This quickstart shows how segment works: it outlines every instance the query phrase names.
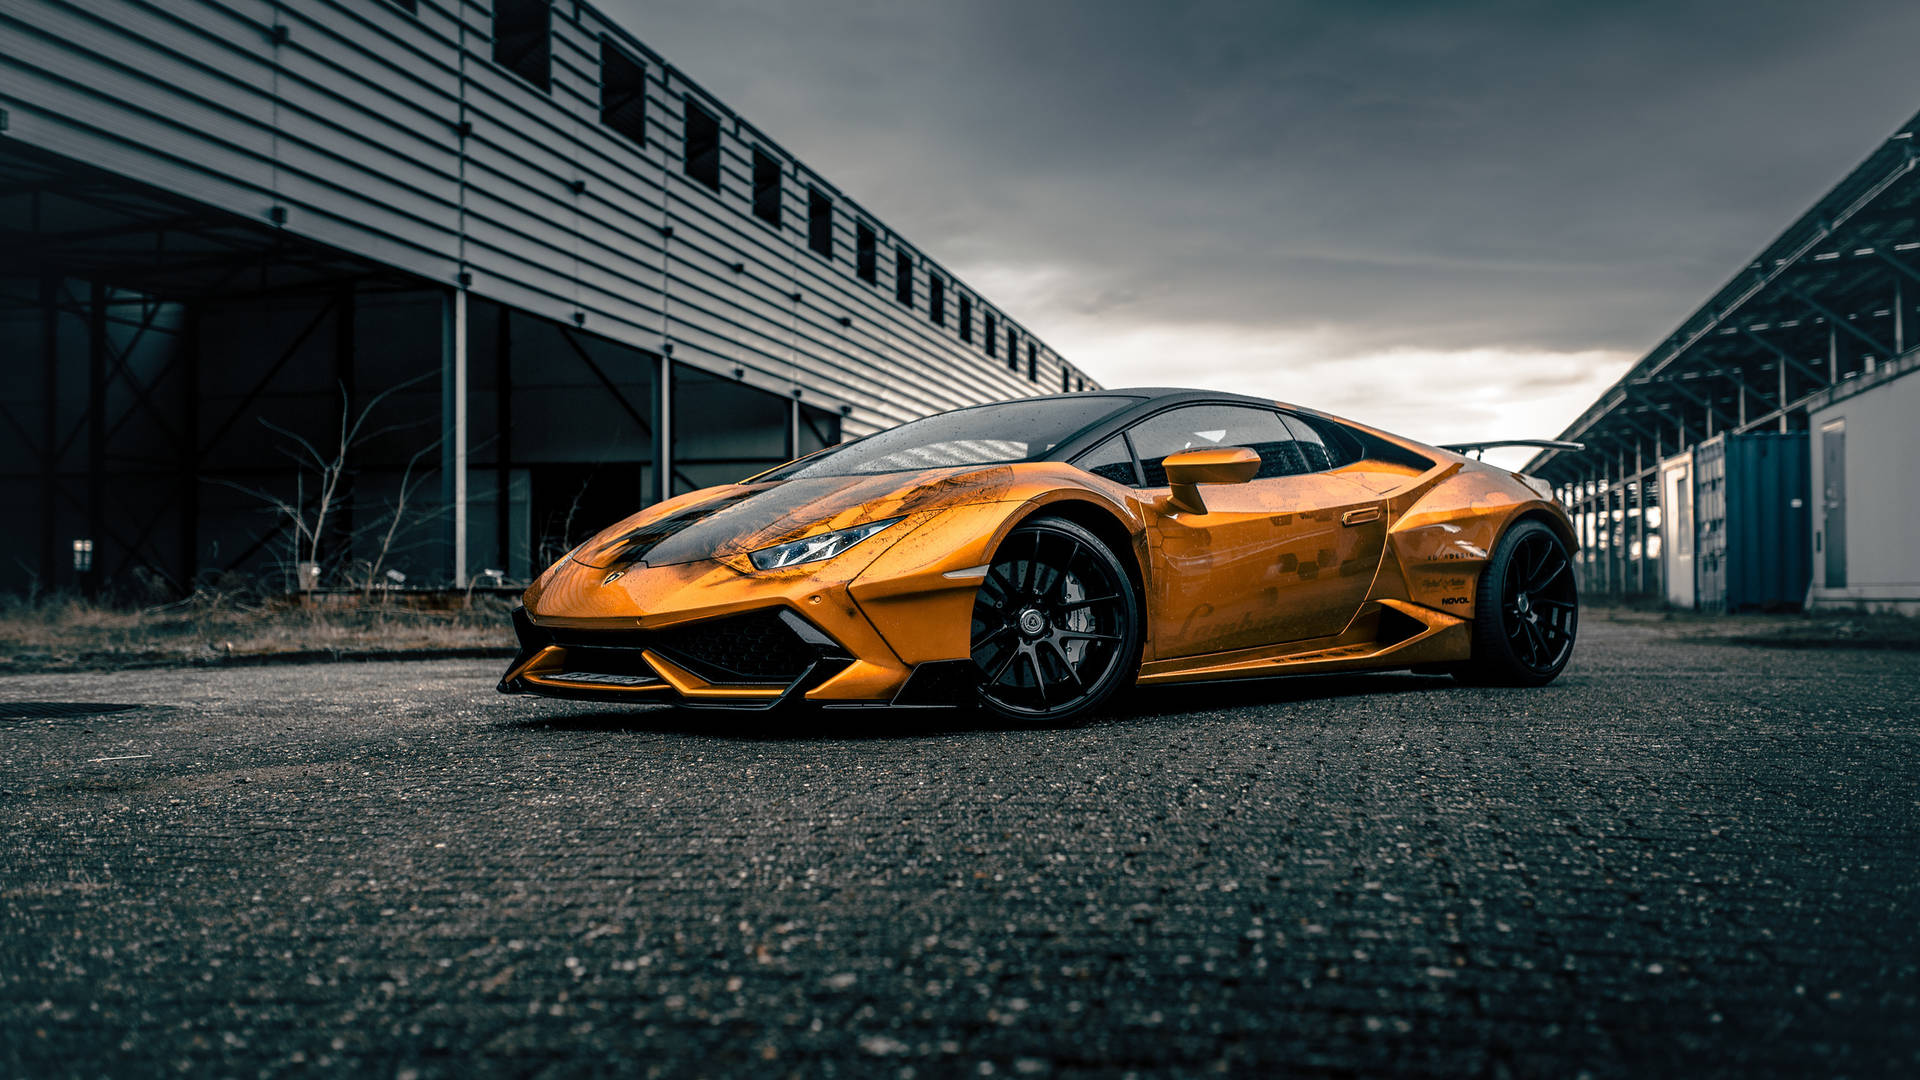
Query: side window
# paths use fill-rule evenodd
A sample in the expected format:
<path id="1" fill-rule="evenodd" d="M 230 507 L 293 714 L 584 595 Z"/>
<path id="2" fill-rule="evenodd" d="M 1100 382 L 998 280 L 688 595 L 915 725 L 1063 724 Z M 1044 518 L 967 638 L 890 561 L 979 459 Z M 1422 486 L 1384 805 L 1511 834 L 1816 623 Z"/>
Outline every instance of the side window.
<path id="1" fill-rule="evenodd" d="M 1305 441 L 1307 432 L 1316 435 L 1324 447 L 1329 463 L 1323 467 L 1329 469 L 1340 468 L 1360 460 L 1366 456 L 1358 439 L 1341 425 L 1318 418 L 1286 414 L 1287 423 Z"/>
<path id="2" fill-rule="evenodd" d="M 1132 456 L 1123 436 L 1115 435 L 1073 461 L 1077 467 L 1108 480 L 1128 486 L 1139 486 Z"/>
<path id="3" fill-rule="evenodd" d="M 1299 418 L 1291 415 L 1283 415 L 1283 419 L 1296 441 L 1309 472 L 1317 472 L 1329 470 L 1336 467 L 1328 447 L 1318 432 Z"/>
<path id="4" fill-rule="evenodd" d="M 1218 447 L 1246 447 L 1259 454 L 1262 463 L 1256 480 L 1309 472 L 1298 444 L 1277 413 L 1245 406 L 1201 405 L 1177 409 L 1150 418 L 1130 430 L 1148 488 L 1167 485 L 1163 461 L 1168 456 L 1185 450 Z"/>

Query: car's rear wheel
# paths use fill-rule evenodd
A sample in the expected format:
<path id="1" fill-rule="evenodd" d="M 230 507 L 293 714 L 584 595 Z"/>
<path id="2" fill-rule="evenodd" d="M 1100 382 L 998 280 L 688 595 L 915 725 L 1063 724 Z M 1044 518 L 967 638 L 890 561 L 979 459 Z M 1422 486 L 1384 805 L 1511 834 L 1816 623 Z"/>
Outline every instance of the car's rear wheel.
<path id="1" fill-rule="evenodd" d="M 1097 708 L 1136 676 L 1141 653 L 1138 600 L 1119 558 L 1091 532 L 1069 520 L 1045 518 L 1022 523 L 1004 539 L 978 592 L 972 613 L 971 654 L 980 672 L 979 703 L 1002 717 L 1027 721 L 1059 721 L 1081 716 Z"/>
<path id="2" fill-rule="evenodd" d="M 1474 685 L 1505 686 L 1543 686 L 1557 677 L 1571 657 L 1577 631 L 1578 603 L 1576 576 L 1568 549 L 1556 531 L 1540 521 L 1527 520 L 1508 528 L 1482 570 L 1478 584 L 1471 660 L 1454 670 L 1458 680 Z"/>

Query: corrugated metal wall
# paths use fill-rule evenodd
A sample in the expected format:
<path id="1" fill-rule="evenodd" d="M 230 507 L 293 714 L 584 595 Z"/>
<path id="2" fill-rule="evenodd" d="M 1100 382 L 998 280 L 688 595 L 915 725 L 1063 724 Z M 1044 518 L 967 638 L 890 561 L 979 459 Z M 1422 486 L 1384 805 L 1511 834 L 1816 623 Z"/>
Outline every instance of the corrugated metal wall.
<path id="1" fill-rule="evenodd" d="M 948 407 L 1060 390 L 1064 362 L 999 309 L 966 287 L 594 9 L 567 2 L 551 9 L 549 86 L 543 90 L 493 61 L 493 5 L 420 0 L 414 13 L 388 0 L 13 0 L 0 9 L 0 102 L 10 113 L 5 137 L 72 158 L 449 286 L 469 275 L 471 293 L 757 387 L 845 413 L 853 435 Z M 600 122 L 602 45 L 608 42 L 645 67 L 644 145 Z M 718 191 L 683 172 L 684 103 L 691 100 L 720 119 Z M 752 215 L 754 148 L 779 163 L 779 227 Z M 809 187 L 833 198 L 832 258 L 818 256 L 807 244 Z M 878 232 L 880 273 L 871 285 L 854 274 L 855 221 Z M 913 260 L 913 304 L 895 300 L 894 253 Z M 945 280 L 944 327 L 929 318 L 929 273 Z M 972 343 L 961 341 L 960 295 L 972 296 Z M 983 337 L 988 315 L 999 324 L 998 357 L 987 357 Z M 1008 329 L 1021 341 L 1018 357 L 1008 357 Z"/>

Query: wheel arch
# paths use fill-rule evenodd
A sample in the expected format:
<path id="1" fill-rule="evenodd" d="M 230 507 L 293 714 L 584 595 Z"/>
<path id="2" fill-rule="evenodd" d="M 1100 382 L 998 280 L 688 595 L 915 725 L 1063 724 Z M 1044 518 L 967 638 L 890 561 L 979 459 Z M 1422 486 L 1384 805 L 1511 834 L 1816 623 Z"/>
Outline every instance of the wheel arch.
<path id="1" fill-rule="evenodd" d="M 1147 578 L 1143 552 L 1145 535 L 1136 533 L 1126 521 L 1109 508 L 1090 500 L 1069 497 L 1033 504 L 1012 520 L 995 547 L 996 552 L 999 545 L 1012 530 L 1030 521 L 1051 517 L 1063 518 L 1088 530 L 1118 557 L 1134 590 L 1144 635 L 1151 622 L 1147 617 Z"/>
<path id="2" fill-rule="evenodd" d="M 1574 557 L 1579 548 L 1569 520 L 1557 506 L 1536 504 L 1510 516 L 1497 533 L 1487 559 L 1475 581 L 1475 606 L 1471 615 L 1472 643 L 1470 658 L 1453 669 L 1455 678 L 1468 685 L 1505 686 L 1541 686 L 1554 680 L 1567 663 L 1577 629 L 1579 595 L 1579 576 Z M 1566 573 L 1570 581 L 1572 610 L 1565 617 L 1558 632 L 1566 636 L 1565 652 L 1549 671 L 1526 666 L 1508 642 L 1509 634 L 1502 629 L 1502 605 L 1479 595 L 1488 586 L 1500 587 L 1492 578 L 1501 548 L 1528 522 L 1538 522 L 1565 545 Z M 1535 637 L 1544 647 L 1546 639 Z"/>
<path id="3" fill-rule="evenodd" d="M 1473 580 L 1473 610 L 1477 612 L 1480 602 L 1479 589 L 1484 577 L 1483 571 L 1491 563 L 1493 554 L 1512 532 L 1526 522 L 1536 521 L 1546 526 L 1567 546 L 1570 561 L 1580 549 L 1570 524 L 1563 516 L 1547 505 L 1535 503 L 1513 514 L 1501 525 L 1486 549 L 1487 558 L 1476 570 Z"/>
<path id="4" fill-rule="evenodd" d="M 1527 521 L 1539 521 L 1551 528 L 1566 546 L 1570 555 L 1581 551 L 1581 546 L 1568 519 L 1564 515 L 1547 506 L 1537 504 L 1515 515 L 1501 531 L 1501 537 L 1521 523 Z"/>

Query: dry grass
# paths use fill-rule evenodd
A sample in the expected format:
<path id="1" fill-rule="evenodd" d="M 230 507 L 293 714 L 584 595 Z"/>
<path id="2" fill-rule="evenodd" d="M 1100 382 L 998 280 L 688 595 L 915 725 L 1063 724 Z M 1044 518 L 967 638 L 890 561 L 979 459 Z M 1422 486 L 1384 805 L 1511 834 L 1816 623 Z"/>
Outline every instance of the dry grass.
<path id="1" fill-rule="evenodd" d="M 127 607 L 63 597 L 40 600 L 0 599 L 0 673 L 400 656 L 508 654 L 514 646 L 509 617 L 514 600 L 490 595 L 362 598 L 352 594 L 306 605 L 280 597 L 206 592 L 180 602 L 150 607 Z M 1643 625 L 1684 641 L 1786 648 L 1871 648 L 1920 649 L 1920 619 L 1898 616 L 1778 614 L 1721 616 L 1619 607 L 1593 607 L 1585 617 Z"/>
<path id="2" fill-rule="evenodd" d="M 352 598 L 335 604 L 305 605 L 283 599 L 240 599 L 202 594 L 177 603 L 145 608 L 124 608 L 72 598 L 0 600 L 0 672 L 113 669 L 122 667 L 450 653 L 509 652 L 514 644 L 509 618 L 512 600 L 483 595 L 445 598 L 441 603 L 401 603 L 390 597 Z"/>

